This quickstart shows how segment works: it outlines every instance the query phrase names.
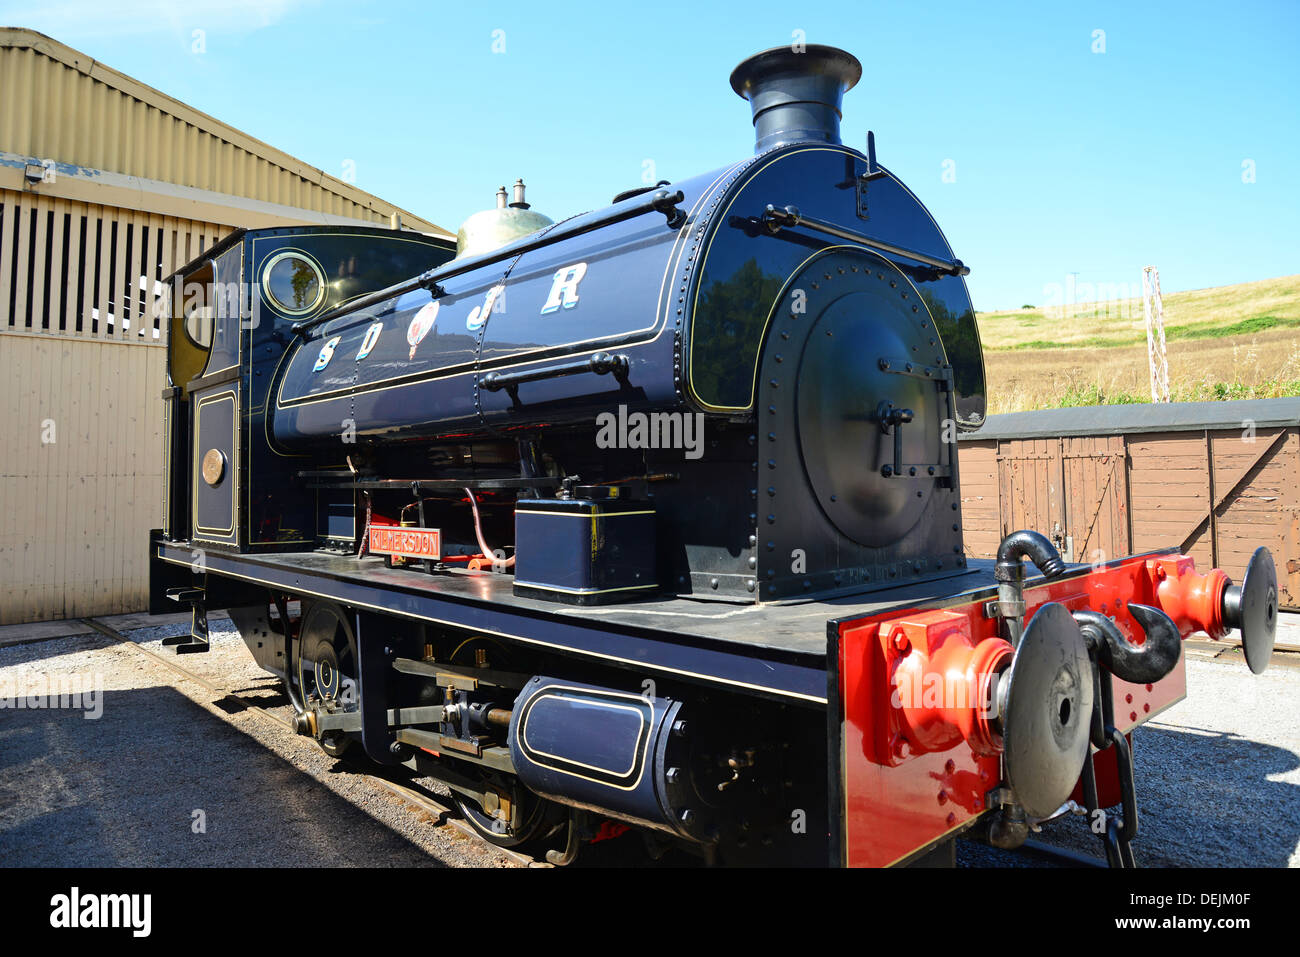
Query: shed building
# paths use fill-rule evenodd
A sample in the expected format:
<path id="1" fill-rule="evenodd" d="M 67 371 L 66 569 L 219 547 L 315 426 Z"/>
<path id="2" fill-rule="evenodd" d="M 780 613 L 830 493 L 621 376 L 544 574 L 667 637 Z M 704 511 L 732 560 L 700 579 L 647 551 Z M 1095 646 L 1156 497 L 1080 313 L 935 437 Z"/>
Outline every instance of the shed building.
<path id="1" fill-rule="evenodd" d="M 0 447 L 5 449 L 0 514 L 0 624 L 138 610 L 147 602 L 147 529 L 159 525 L 162 493 L 161 421 L 166 329 L 154 306 L 164 278 L 238 228 L 309 224 L 391 226 L 450 237 L 446 230 L 342 181 L 50 38 L 29 30 L 0 27 L 0 409 Z"/>

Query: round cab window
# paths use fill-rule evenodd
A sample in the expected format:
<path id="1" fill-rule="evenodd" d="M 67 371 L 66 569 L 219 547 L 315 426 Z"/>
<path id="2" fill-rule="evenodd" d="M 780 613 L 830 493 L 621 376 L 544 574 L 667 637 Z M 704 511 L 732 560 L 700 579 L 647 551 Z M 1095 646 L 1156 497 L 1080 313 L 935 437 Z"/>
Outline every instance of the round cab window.
<path id="1" fill-rule="evenodd" d="M 289 314 L 302 314 L 315 309 L 324 297 L 325 289 L 324 278 L 319 267 L 305 256 L 295 253 L 280 253 L 273 257 L 263 271 L 263 289 L 268 300 L 281 312 Z"/>

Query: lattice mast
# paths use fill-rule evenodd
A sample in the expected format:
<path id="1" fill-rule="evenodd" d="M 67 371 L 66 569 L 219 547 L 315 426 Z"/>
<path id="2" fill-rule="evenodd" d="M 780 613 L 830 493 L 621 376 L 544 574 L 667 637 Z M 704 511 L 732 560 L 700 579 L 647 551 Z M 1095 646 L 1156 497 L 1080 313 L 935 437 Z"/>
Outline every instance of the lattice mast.
<path id="1" fill-rule="evenodd" d="M 1156 266 L 1146 266 L 1143 270 L 1143 289 L 1144 313 L 1148 352 L 1150 383 L 1152 402 L 1170 402 L 1168 361 L 1163 321 L 1163 309 L 1158 270 Z"/>

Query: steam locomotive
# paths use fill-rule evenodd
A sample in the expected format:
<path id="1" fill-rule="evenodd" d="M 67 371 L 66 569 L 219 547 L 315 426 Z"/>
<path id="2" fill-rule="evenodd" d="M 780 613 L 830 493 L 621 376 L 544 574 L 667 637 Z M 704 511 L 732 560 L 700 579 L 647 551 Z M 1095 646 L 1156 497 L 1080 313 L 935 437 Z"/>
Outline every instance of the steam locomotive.
<path id="1" fill-rule="evenodd" d="M 150 539 L 153 610 L 192 608 L 192 633 L 174 640 L 178 654 L 207 651 L 207 612 L 226 608 L 261 668 L 283 679 L 299 728 L 333 756 L 357 749 L 375 763 L 408 766 L 447 785 L 470 824 L 490 843 L 532 847 L 565 864 L 585 845 L 634 828 L 655 853 L 674 846 L 720 864 L 885 865 L 952 861 L 953 838 L 968 831 L 1013 849 L 1034 824 L 1078 807 L 1110 813 L 1101 839 L 1111 864 L 1132 864 L 1137 821 L 1130 733 L 1186 694 L 1181 638 L 1241 629 L 1250 667 L 1261 671 L 1271 653 L 1278 601 L 1272 558 L 1261 548 L 1240 585 L 1170 549 L 1091 566 L 1068 566 L 1042 534 L 1013 532 L 990 562 L 965 554 L 955 437 L 985 419 L 985 379 L 978 331 L 961 263 L 918 198 L 874 156 L 840 143 L 840 104 L 862 69 L 848 52 L 810 44 L 761 52 L 736 67 L 730 85 L 752 107 L 755 155 L 697 177 L 628 189 L 606 207 L 556 223 L 529 208 L 521 183 L 449 241 L 400 230 L 320 226 L 237 231 L 176 273 L 164 397 L 166 477 L 163 526 Z"/>

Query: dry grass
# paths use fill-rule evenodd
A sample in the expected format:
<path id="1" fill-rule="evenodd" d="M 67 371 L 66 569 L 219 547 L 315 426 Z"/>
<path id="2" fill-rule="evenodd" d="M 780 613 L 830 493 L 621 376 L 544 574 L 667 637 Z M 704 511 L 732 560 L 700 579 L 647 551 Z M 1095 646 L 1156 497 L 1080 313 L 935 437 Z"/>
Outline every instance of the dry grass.
<path id="1" fill-rule="evenodd" d="M 1056 310 L 1031 309 L 978 315 L 989 383 L 989 412 L 995 413 L 1062 406 L 1150 401 L 1150 394 L 1141 299 L 1073 305 Z M 1300 275 L 1258 282 L 1171 294 L 1163 298 L 1172 398 L 1176 401 L 1265 397 L 1300 394 Z"/>

